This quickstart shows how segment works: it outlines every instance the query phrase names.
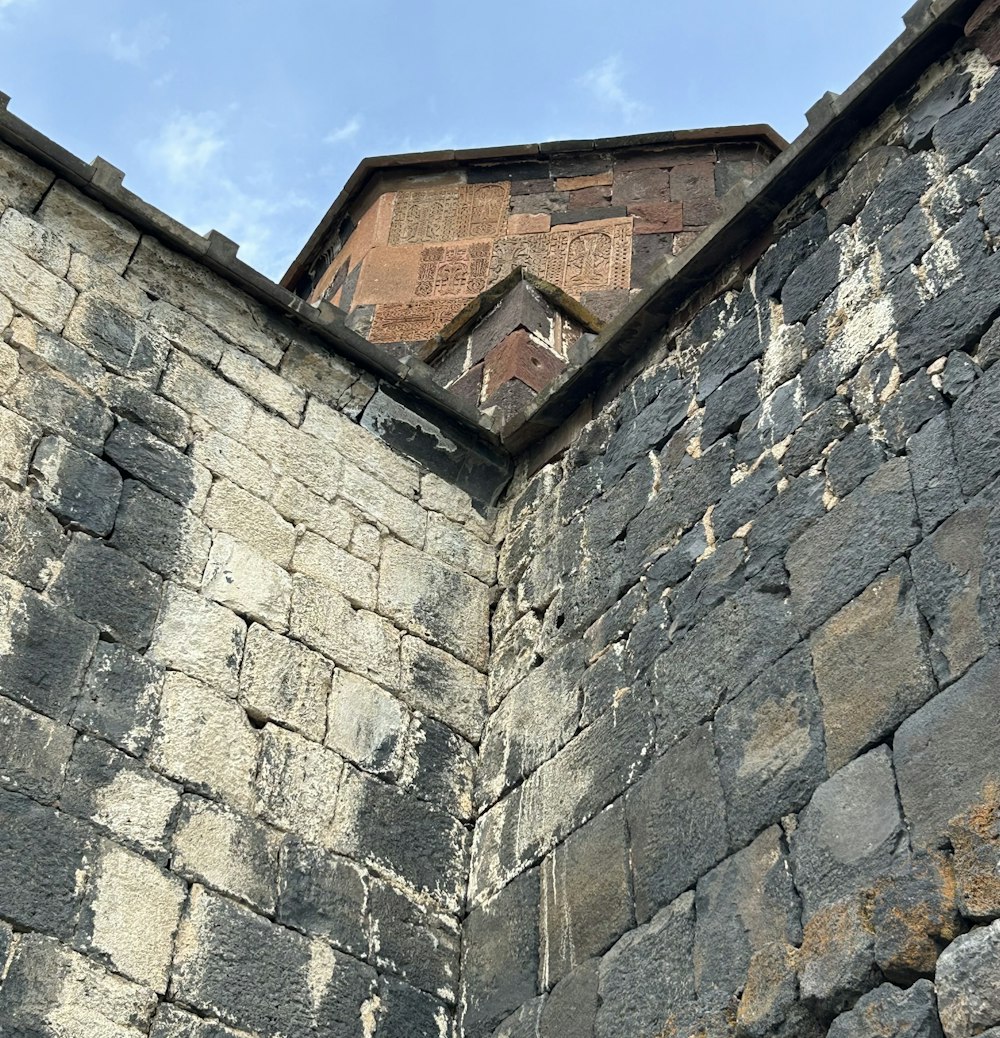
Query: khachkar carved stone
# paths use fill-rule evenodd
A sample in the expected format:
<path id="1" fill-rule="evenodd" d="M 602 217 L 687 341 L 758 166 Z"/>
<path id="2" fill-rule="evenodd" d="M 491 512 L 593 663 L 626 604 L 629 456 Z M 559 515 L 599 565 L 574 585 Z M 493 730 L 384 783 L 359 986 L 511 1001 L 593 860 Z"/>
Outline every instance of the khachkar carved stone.
<path id="1" fill-rule="evenodd" d="M 416 297 L 470 297 L 484 290 L 489 269 L 492 244 L 489 240 L 458 246 L 432 246 L 423 250 L 415 293 Z"/>
<path id="2" fill-rule="evenodd" d="M 372 327 L 368 337 L 371 342 L 422 342 L 436 334 L 456 316 L 467 302 L 468 298 L 422 300 L 413 302 L 380 304 L 376 306 Z"/>
<path id="3" fill-rule="evenodd" d="M 389 245 L 419 244 L 426 242 L 450 242 L 483 237 L 495 238 L 504 232 L 509 204 L 510 183 L 463 185 L 442 189 L 402 191 L 397 195 L 389 236 Z"/>

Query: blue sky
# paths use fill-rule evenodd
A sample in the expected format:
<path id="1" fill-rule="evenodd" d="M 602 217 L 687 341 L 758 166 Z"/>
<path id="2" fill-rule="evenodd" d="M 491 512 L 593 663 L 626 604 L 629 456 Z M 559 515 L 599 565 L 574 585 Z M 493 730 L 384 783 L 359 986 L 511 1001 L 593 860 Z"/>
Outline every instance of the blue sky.
<path id="1" fill-rule="evenodd" d="M 826 89 L 843 90 L 902 32 L 902 0 L 784 0 L 626 0 L 617 4 L 590 0 L 508 0 L 500 3 L 307 0 L 171 0 L 169 5 L 120 0 L 0 0 L 0 90 L 12 94 L 11 111 L 86 160 L 99 154 L 125 171 L 127 187 L 202 233 L 214 226 L 241 244 L 240 257 L 278 279 L 363 156 L 429 149 L 474 147 L 766 121 L 791 140 L 804 127 L 803 113 Z"/>

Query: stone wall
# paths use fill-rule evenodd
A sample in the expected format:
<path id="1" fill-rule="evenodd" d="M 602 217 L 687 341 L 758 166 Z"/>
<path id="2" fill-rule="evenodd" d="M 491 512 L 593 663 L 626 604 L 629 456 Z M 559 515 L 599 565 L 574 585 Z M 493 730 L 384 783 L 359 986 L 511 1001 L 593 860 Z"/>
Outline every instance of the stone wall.
<path id="1" fill-rule="evenodd" d="M 917 1035 L 965 1038 L 1000 1025 L 997 864 L 1000 859 L 998 553 L 1000 464 L 1000 76 L 982 53 L 962 43 L 868 128 L 785 210 L 748 275 L 692 300 L 632 372 L 602 394 L 606 404 L 555 460 L 527 459 L 498 521 L 500 597 L 493 613 L 488 709 L 475 782 L 477 811 L 463 952 L 462 1033 L 469 1038 L 650 1038 Z"/>
<path id="2" fill-rule="evenodd" d="M 363 426 L 383 391 L 375 381 L 197 264 L 174 252 L 6 147 L 0 158 L 0 1034 L 86 1038 L 227 1038 L 238 1035 L 446 1035 L 458 989 L 460 921 L 466 890 L 475 751 L 484 717 L 489 596 L 497 565 L 491 526 L 464 493 L 387 446 Z"/>

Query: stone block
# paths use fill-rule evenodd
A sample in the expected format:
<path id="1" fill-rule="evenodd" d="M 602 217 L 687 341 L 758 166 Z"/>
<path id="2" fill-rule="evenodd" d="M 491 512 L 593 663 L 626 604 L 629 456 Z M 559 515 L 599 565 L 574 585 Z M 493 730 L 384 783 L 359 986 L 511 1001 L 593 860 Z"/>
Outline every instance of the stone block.
<path id="1" fill-rule="evenodd" d="M 282 840 L 278 876 L 278 904 L 276 918 L 282 923 L 323 938 L 338 948 L 358 958 L 366 958 L 369 952 L 366 919 L 368 908 L 368 885 L 364 871 L 350 861 L 307 843 L 289 834 Z"/>
<path id="2" fill-rule="evenodd" d="M 0 221 L 0 241 L 13 246 L 44 267 L 57 277 L 63 279 L 68 274 L 70 259 L 70 246 L 64 237 L 11 207 L 5 210 Z"/>
<path id="3" fill-rule="evenodd" d="M 274 492 L 277 479 L 268 461 L 254 453 L 249 447 L 200 422 L 196 422 L 190 456 L 204 466 L 216 476 L 220 476 L 238 485 L 261 500 L 267 500 Z"/>
<path id="4" fill-rule="evenodd" d="M 986 501 L 974 501 L 947 519 L 928 537 L 915 547 L 911 555 L 911 566 L 921 613 L 930 628 L 929 651 L 935 674 L 941 684 L 949 683 L 963 674 L 987 652 L 989 633 L 985 623 L 983 592 L 984 566 L 988 557 L 988 544 L 992 510 Z"/>
<path id="5" fill-rule="evenodd" d="M 249 435 L 242 438 L 253 450 L 269 463 L 277 476 L 295 479 L 323 498 L 333 500 L 341 489 L 344 464 L 342 457 L 327 442 L 293 427 L 283 420 L 259 408 L 255 408 L 251 416 Z"/>
<path id="6" fill-rule="evenodd" d="M 710 727 L 698 728 L 652 764 L 647 773 L 626 795 L 629 834 L 631 839 L 637 921 L 645 922 L 687 888 L 725 856 L 729 848 L 723 796 Z"/>
<path id="7" fill-rule="evenodd" d="M 203 523 L 175 502 L 137 481 L 126 480 L 110 543 L 161 576 L 195 588 L 200 585 L 211 546 L 211 533 Z"/>
<path id="8" fill-rule="evenodd" d="M 55 179 L 53 172 L 33 162 L 19 151 L 4 144 L 0 150 L 0 195 L 7 204 L 25 212 L 31 212 L 36 209 Z"/>
<path id="9" fill-rule="evenodd" d="M 170 349 L 169 344 L 164 338 L 150 333 L 149 325 L 104 298 L 86 293 L 79 297 L 67 322 L 64 331 L 66 339 L 79 345 L 109 370 L 133 378 L 151 389 L 156 389 Z"/>
<path id="10" fill-rule="evenodd" d="M 1000 1023 L 1000 920 L 987 927 L 978 928 L 958 937 L 941 955 L 938 961 L 935 980 L 940 1018 L 947 1038 L 971 1038 Z"/>
<path id="11" fill-rule="evenodd" d="M 286 351 L 279 370 L 291 384 L 333 407 L 347 398 L 352 388 L 357 385 L 360 375 L 357 369 L 343 359 L 326 350 L 301 342 L 292 342 Z"/>
<path id="12" fill-rule="evenodd" d="M 188 445 L 192 437 L 190 420 L 187 414 L 149 389 L 123 376 L 106 374 L 101 383 L 101 396 L 109 408 L 119 417 L 143 426 L 158 438 L 183 451 Z"/>
<path id="13" fill-rule="evenodd" d="M 724 435 L 737 429 L 744 418 L 760 404 L 759 386 L 760 368 L 755 362 L 730 378 L 707 398 L 702 421 L 701 444 L 706 449 Z"/>
<path id="14" fill-rule="evenodd" d="M 333 677 L 329 694 L 325 745 L 369 773 L 396 776 L 400 773 L 406 737 L 410 722 L 409 713 L 395 697 L 367 679 L 338 668 Z"/>
<path id="15" fill-rule="evenodd" d="M 327 722 L 327 702 L 333 670 L 332 665 L 320 655 L 297 643 L 272 632 L 255 623 L 248 631 L 243 662 L 240 672 L 239 702 L 251 717 L 261 720 L 273 720 L 315 741 L 323 741 Z"/>
<path id="16" fill-rule="evenodd" d="M 597 1012 L 595 1038 L 620 1038 L 623 1034 L 635 1038 L 658 1038 L 673 1011 L 686 1007 L 695 1000 L 693 953 L 695 919 L 694 894 L 688 892 L 663 909 L 648 923 L 626 935 L 599 963 L 600 1004 Z"/>
<path id="17" fill-rule="evenodd" d="M 420 547 L 424 544 L 426 528 L 426 514 L 422 508 L 409 498 L 395 491 L 383 481 L 347 463 L 344 468 L 342 485 L 340 491 L 342 498 L 357 509 L 370 521 L 383 526 L 408 544 Z"/>
<path id="18" fill-rule="evenodd" d="M 107 963 L 115 971 L 161 994 L 165 993 L 170 975 L 176 933 L 188 889 L 182 880 L 162 870 L 151 861 L 104 841 L 99 850 L 78 937 L 78 944 L 92 956 Z"/>
<path id="19" fill-rule="evenodd" d="M 508 218 L 507 235 L 517 235 L 548 232 L 551 227 L 551 216 L 547 213 L 512 213 Z"/>
<path id="20" fill-rule="evenodd" d="M 39 434 L 38 430 L 30 423 L 6 408 L 0 406 L 0 478 L 16 487 L 26 486 L 30 462 Z"/>
<path id="21" fill-rule="evenodd" d="M 384 550 L 378 590 L 379 610 L 412 632 L 435 643 L 464 661 L 481 669 L 485 667 L 488 654 L 488 590 L 486 586 L 401 542 L 390 542 Z"/>
<path id="22" fill-rule="evenodd" d="M 741 845 L 786 814 L 801 809 L 827 775 L 824 759 L 823 725 L 808 655 L 798 648 L 780 660 L 737 697 L 721 707 L 716 717 L 715 738 L 722 786 L 726 796 L 728 827 L 735 844 Z"/>
<path id="23" fill-rule="evenodd" d="M 306 406 L 306 394 L 299 388 L 255 358 L 238 350 L 228 349 L 223 355 L 218 369 L 220 374 L 269 409 L 282 416 L 295 426 L 299 423 Z"/>
<path id="24" fill-rule="evenodd" d="M 292 571 L 305 575 L 329 586 L 357 607 L 370 610 L 375 608 L 378 574 L 374 567 L 315 534 L 305 533 L 296 544 L 291 564 Z"/>
<path id="25" fill-rule="evenodd" d="M 823 906 L 813 913 L 803 927 L 803 941 L 798 953 L 799 997 L 809 1011 L 821 1020 L 828 1020 L 855 1004 L 859 996 L 875 988 L 881 979 L 875 963 L 874 936 L 864 897 L 854 896 Z"/>
<path id="26" fill-rule="evenodd" d="M 229 1024 L 257 1034 L 312 1034 L 319 1038 L 335 1038 L 361 1034 L 362 1007 L 374 991 L 375 973 L 371 968 L 333 951 L 326 943 L 283 928 L 199 887 L 195 887 L 180 931 L 174 978 L 175 994 L 180 1001 Z"/>
<path id="27" fill-rule="evenodd" d="M 441 650 L 433 648 L 417 638 L 407 636 L 402 639 L 402 676 L 400 682 L 400 694 L 408 704 L 450 725 L 472 742 L 479 743 L 485 716 L 486 679 L 480 672 Z"/>
<path id="28" fill-rule="evenodd" d="M 754 954 L 771 944 L 794 945 L 801 939 L 797 899 L 782 844 L 782 833 L 776 825 L 766 830 L 752 843 L 700 878 L 697 883 L 694 955 L 694 981 L 700 1000 L 707 1005 L 724 1008 L 743 986 Z"/>
<path id="29" fill-rule="evenodd" d="M 162 671 L 152 662 L 134 654 L 124 647 L 100 641 L 95 649 L 82 692 L 75 705 L 73 716 L 74 726 L 99 737 L 134 755 L 142 755 L 151 737 L 163 681 Z"/>
<path id="30" fill-rule="evenodd" d="M 889 984 L 884 984 L 862 997 L 853 1009 L 836 1018 L 828 1033 L 828 1038 L 924 1038 L 944 1038 L 938 1018 L 934 987 L 929 980 L 921 980 L 908 990 L 904 991 Z"/>
<path id="31" fill-rule="evenodd" d="M 450 565 L 489 585 L 496 582 L 497 557 L 494 546 L 482 540 L 468 529 L 440 515 L 430 514 L 428 520 L 425 550 Z"/>
<path id="32" fill-rule="evenodd" d="M 791 325 L 805 321 L 838 286 L 841 281 L 841 262 L 844 234 L 835 234 L 816 249 L 808 258 L 801 262 L 792 270 L 781 291 L 784 323 Z"/>
<path id="33" fill-rule="evenodd" d="M 278 482 L 272 496 L 272 504 L 281 516 L 293 523 L 313 530 L 330 543 L 346 549 L 350 543 L 356 524 L 355 515 L 341 502 L 329 502 L 293 479 L 285 477 Z"/>
<path id="34" fill-rule="evenodd" d="M 229 610 L 177 585 L 168 583 L 164 590 L 162 602 L 149 653 L 151 658 L 169 668 L 178 670 L 218 688 L 225 695 L 236 696 L 238 692 L 238 676 L 247 630 L 245 622 Z"/>
<path id="35" fill-rule="evenodd" d="M 21 311 L 40 322 L 44 326 L 58 332 L 65 322 L 76 299 L 76 293 L 71 286 L 20 250 L 9 240 L 0 240 L 0 289 Z"/>
<path id="36" fill-rule="evenodd" d="M 847 765 L 816 790 L 809 804 L 800 814 L 798 826 L 791 839 L 792 863 L 795 882 L 803 903 L 803 920 L 807 921 L 822 908 L 853 897 L 868 889 L 904 862 L 907 848 L 897 796 L 891 756 L 886 747 L 879 747 Z"/>
<path id="37" fill-rule="evenodd" d="M 76 249 L 98 259 L 119 274 L 123 273 L 139 239 L 139 233 L 128 223 L 78 191 L 61 179 L 47 192 L 36 214 L 40 223 L 56 232 Z"/>
<path id="38" fill-rule="evenodd" d="M 278 566 L 287 567 L 290 563 L 296 540 L 294 527 L 284 520 L 272 506 L 228 480 L 219 480 L 213 485 L 204 509 L 203 520 L 215 530 L 223 532 L 244 543 Z"/>
<path id="39" fill-rule="evenodd" d="M 885 461 L 885 451 L 873 440 L 869 426 L 859 426 L 832 447 L 827 457 L 827 473 L 831 490 L 836 497 L 844 497 L 858 486 Z M 910 453 L 911 473 L 916 481 L 914 457 Z M 923 521 L 924 515 L 918 492 L 918 510 Z"/>
<path id="40" fill-rule="evenodd" d="M 111 972 L 92 960 L 49 938 L 36 934 L 25 934 L 17 945 L 3 986 L 0 990 L 0 1030 L 13 1036 L 46 1036 L 58 1034 L 71 1038 L 136 1038 L 147 1033 L 158 1000 L 154 991 Z"/>
<path id="41" fill-rule="evenodd" d="M 388 971 L 407 980 L 410 984 L 454 1002 L 456 998 L 459 973 L 459 928 L 455 919 L 433 913 L 387 883 L 373 878 L 369 889 L 368 912 L 370 919 L 371 955 L 373 964 L 382 972 Z"/>
<path id="42" fill-rule="evenodd" d="M 797 949 L 779 944 L 772 944 L 759 950 L 751 957 L 743 989 L 736 1012 L 736 1034 L 741 1038 L 762 1038 L 773 1035 L 793 1034 L 798 1038 L 800 1033 L 805 1038 L 822 1033 L 818 1027 L 810 1028 L 802 1017 L 807 1015 L 798 1001 L 798 987 L 795 961 Z M 802 1026 L 801 1032 L 792 1030 L 796 1025 Z"/>
<path id="43" fill-rule="evenodd" d="M 254 783 L 256 801 L 255 812 L 267 822 L 327 847 L 333 847 L 336 835 L 333 825 L 344 766 L 340 757 L 316 743 L 269 723 L 262 731 L 260 763 Z"/>
<path id="44" fill-rule="evenodd" d="M 44 589 L 69 543 L 69 538 L 60 524 L 50 512 L 29 493 L 11 490 L 0 482 L 0 572 L 37 590 Z"/>
<path id="45" fill-rule="evenodd" d="M 982 923 L 1000 917 L 1000 801 L 1000 791 L 991 784 L 982 803 L 955 817 L 949 823 L 948 838 L 953 850 L 952 862 L 959 906 L 962 916 Z"/>
<path id="46" fill-rule="evenodd" d="M 61 800 L 64 809 L 107 831 L 117 840 L 165 863 L 169 854 L 169 834 L 180 800 L 179 788 L 131 757 L 114 749 L 103 742 L 83 736 L 76 741 Z"/>
<path id="47" fill-rule="evenodd" d="M 598 1006 L 599 962 L 595 959 L 581 965 L 561 981 L 548 996 L 542 1008 L 541 1021 L 541 1038 L 594 1038 L 595 1020 Z"/>
<path id="48" fill-rule="evenodd" d="M 119 423 L 105 445 L 106 454 L 119 469 L 196 513 L 201 512 L 212 480 L 208 471 L 174 448 L 131 421 L 124 420 Z"/>
<path id="49" fill-rule="evenodd" d="M 287 631 L 291 597 L 292 579 L 287 572 L 246 545 L 223 533 L 216 532 L 200 589 L 206 597 L 252 620 L 260 621 L 278 632 Z"/>
<path id="50" fill-rule="evenodd" d="M 791 603 L 799 627 L 804 633 L 812 630 L 872 582 L 874 578 L 916 542 L 920 534 L 907 461 L 896 459 L 885 464 L 796 540 L 788 551 L 787 566 L 790 577 Z"/>
<path id="51" fill-rule="evenodd" d="M 111 640 L 141 651 L 149 644 L 160 603 L 162 579 L 124 554 L 92 538 L 79 534 L 74 537 L 64 557 L 64 563 L 50 590 L 51 597 L 81 619 L 96 626 Z"/>
<path id="52" fill-rule="evenodd" d="M 213 1020 L 207 1020 L 165 1002 L 159 1005 L 150 1032 L 150 1038 L 246 1038 L 246 1032 L 237 1032 Z"/>
<path id="53" fill-rule="evenodd" d="M 259 736 L 249 724 L 243 711 L 231 700 L 183 674 L 171 672 L 166 677 L 159 709 L 159 724 L 149 751 L 149 758 L 154 767 L 190 788 L 244 810 L 253 806 L 251 786 L 258 762 Z"/>
<path id="54" fill-rule="evenodd" d="M 867 747 L 878 742 L 895 730 L 899 724 L 936 694 L 937 689 L 930 666 L 923 623 L 905 562 L 895 565 L 813 634 L 811 648 L 822 709 L 828 771 L 832 774 Z"/>
<path id="55" fill-rule="evenodd" d="M 464 899 L 468 866 L 467 834 L 465 828 L 451 816 L 348 766 L 341 786 L 331 848 L 375 869 L 393 876 L 408 889 L 433 898 L 448 911 L 457 912 Z"/>
<path id="56" fill-rule="evenodd" d="M 163 375 L 160 390 L 166 398 L 193 416 L 197 416 L 227 436 L 238 441 L 247 440 L 254 406 L 250 399 L 236 387 L 211 373 L 206 367 L 174 350 L 170 357 Z"/>
<path id="57" fill-rule="evenodd" d="M 381 978 L 378 999 L 379 1008 L 376 1025 L 378 1038 L 409 1038 L 414 1035 L 425 1035 L 432 1036 L 446 1034 L 452 1025 L 452 1013 L 441 1001 L 394 978 Z"/>
<path id="58" fill-rule="evenodd" d="M 147 319 L 152 329 L 174 347 L 214 368 L 219 364 L 226 347 L 225 341 L 203 323 L 190 314 L 170 304 L 167 300 L 159 298 L 149 306 Z"/>
<path id="59" fill-rule="evenodd" d="M 75 734 L 72 729 L 0 696 L 0 785 L 42 802 L 51 802 L 57 799 L 62 788 Z"/>
<path id="60" fill-rule="evenodd" d="M 508 1013 L 538 993 L 539 901 L 539 870 L 532 869 L 517 878 L 492 899 L 472 912 L 464 923 L 462 969 L 463 999 L 462 1030 L 470 1038 L 487 1038 Z"/>
<path id="61" fill-rule="evenodd" d="M 681 232 L 684 228 L 684 208 L 681 201 L 649 202 L 645 203 L 641 201 L 628 205 L 628 214 L 636 218 L 633 224 L 633 234 L 638 235 L 672 233 Z"/>
<path id="62" fill-rule="evenodd" d="M 200 882 L 229 896 L 243 901 L 263 912 L 273 915 L 277 902 L 278 859 L 280 835 L 253 818 L 199 797 L 188 795 L 183 798 L 172 841 L 171 869 L 189 881 Z"/>
<path id="63" fill-rule="evenodd" d="M 603 954 L 634 922 L 631 899 L 631 880 L 623 801 L 618 801 L 574 833 L 550 854 L 542 865 L 540 984 L 543 990 L 551 989 L 575 968 L 591 957 Z"/>
<path id="64" fill-rule="evenodd" d="M 117 470 L 87 452 L 77 450 L 60 438 L 48 436 L 42 439 L 34 455 L 32 470 L 38 481 L 39 491 L 51 512 L 65 522 L 100 537 L 108 535 L 113 527 L 122 489 L 122 479 Z"/>
<path id="65" fill-rule="evenodd" d="M 982 722 L 994 712 L 996 690 L 1000 681 L 1000 660 L 996 653 L 990 653 L 971 668 L 962 678 L 942 692 L 900 726 L 894 741 L 895 763 L 901 799 L 915 849 L 940 847 L 946 838 L 949 821 L 957 815 L 982 803 L 987 797 L 989 783 L 996 779 L 993 766 L 1000 738 L 995 726 Z"/>
<path id="66" fill-rule="evenodd" d="M 935 148 L 943 153 L 950 168 L 954 168 L 976 153 L 993 137 L 1000 131 L 1000 105 L 996 102 L 1000 93 L 1000 84 L 991 79 L 986 88 L 979 92 L 975 100 L 959 107 L 940 118 L 935 125 L 932 138 Z"/>
<path id="67" fill-rule="evenodd" d="M 79 821 L 54 809 L 41 806 L 18 794 L 0 792 L 0 863 L 4 880 L 0 893 L 0 916 L 22 930 L 32 930 L 69 940 L 74 935 L 85 890 L 80 878 L 92 858 L 95 834 Z"/>
<path id="68" fill-rule="evenodd" d="M 407 732 L 404 761 L 399 781 L 400 785 L 419 799 L 437 806 L 463 821 L 469 821 L 474 817 L 473 786 L 477 757 L 475 748 L 446 725 L 416 713 Z"/>

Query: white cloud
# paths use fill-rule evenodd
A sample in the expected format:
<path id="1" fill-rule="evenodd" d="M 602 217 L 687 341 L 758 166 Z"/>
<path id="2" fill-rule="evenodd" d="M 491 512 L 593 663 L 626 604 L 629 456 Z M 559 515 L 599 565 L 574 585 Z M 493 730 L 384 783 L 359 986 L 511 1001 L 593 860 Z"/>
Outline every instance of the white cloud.
<path id="1" fill-rule="evenodd" d="M 614 54 L 587 71 L 579 78 L 578 83 L 590 92 L 596 100 L 607 108 L 616 110 L 628 122 L 633 122 L 647 110 L 644 104 L 629 96 L 624 87 L 624 78 L 625 72 L 620 54 Z"/>
<path id="2" fill-rule="evenodd" d="M 131 31 L 114 30 L 107 40 L 107 52 L 116 61 L 140 66 L 148 56 L 167 47 L 170 41 L 169 36 L 164 32 L 162 19 L 154 19 L 141 22 Z"/>
<path id="3" fill-rule="evenodd" d="M 216 155 L 225 148 L 226 142 L 221 131 L 222 120 L 217 113 L 210 112 L 177 114 L 165 124 L 157 137 L 143 143 L 143 149 L 160 167 L 168 180 L 176 182 L 184 181 L 204 171 Z"/>
<path id="4" fill-rule="evenodd" d="M 338 144 L 348 142 L 356 137 L 362 126 L 362 120 L 359 115 L 355 115 L 341 126 L 330 133 L 325 139 L 326 144 Z"/>

